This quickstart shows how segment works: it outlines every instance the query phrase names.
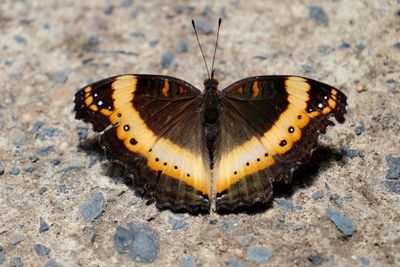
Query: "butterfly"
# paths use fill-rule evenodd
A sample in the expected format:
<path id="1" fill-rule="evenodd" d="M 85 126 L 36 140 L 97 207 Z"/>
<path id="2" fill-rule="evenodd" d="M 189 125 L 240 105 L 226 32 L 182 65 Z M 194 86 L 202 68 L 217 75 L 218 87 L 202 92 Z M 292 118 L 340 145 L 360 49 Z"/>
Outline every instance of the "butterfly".
<path id="1" fill-rule="evenodd" d="M 169 208 L 173 210 L 209 211 L 212 204 L 219 210 L 230 210 L 270 201 L 273 191 L 273 183 L 279 181 L 290 182 L 292 172 L 309 158 L 318 145 L 318 136 L 326 131 L 328 125 L 334 125 L 332 118 L 343 124 L 346 111 L 346 96 L 339 90 L 322 82 L 299 76 L 258 76 L 242 79 L 219 91 L 213 68 L 211 74 L 204 82 L 203 92 L 185 81 L 173 77 L 157 75 L 128 74 L 107 78 L 84 87 L 77 92 L 74 99 L 76 118 L 92 124 L 94 131 L 101 132 L 100 143 L 105 150 L 109 159 L 123 163 L 137 191 L 147 198 L 155 199 L 158 208 Z"/>

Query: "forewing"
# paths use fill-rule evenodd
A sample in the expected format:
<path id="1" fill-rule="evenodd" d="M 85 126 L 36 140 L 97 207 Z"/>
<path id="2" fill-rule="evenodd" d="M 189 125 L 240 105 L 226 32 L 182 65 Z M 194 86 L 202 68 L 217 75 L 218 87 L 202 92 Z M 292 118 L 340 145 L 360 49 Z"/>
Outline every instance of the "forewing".
<path id="1" fill-rule="evenodd" d="M 239 206 L 248 206 L 258 202 L 268 202 L 272 195 L 272 182 L 283 180 L 288 183 L 293 171 L 302 163 L 308 159 L 317 146 L 319 135 L 325 132 L 327 126 L 334 125 L 330 117 L 334 116 L 338 122 L 343 123 L 346 110 L 346 96 L 338 90 L 326 84 L 306 78 L 294 76 L 261 76 L 241 80 L 229 86 L 222 92 L 221 119 L 221 137 L 220 150 L 214 174 L 215 178 L 215 188 L 217 195 L 217 209 L 233 209 Z"/>
<path id="2" fill-rule="evenodd" d="M 144 196 L 155 199 L 159 207 L 169 207 L 175 210 L 184 209 L 192 211 L 197 210 L 208 210 L 211 183 L 209 169 L 205 163 L 202 151 L 201 124 L 200 120 L 201 92 L 189 84 L 181 80 L 166 76 L 144 75 L 122 75 L 103 80 L 87 86 L 78 91 L 75 96 L 75 104 L 76 118 L 92 124 L 95 131 L 105 131 L 100 138 L 100 143 L 105 149 L 110 160 L 115 160 L 124 164 L 128 172 L 133 178 L 134 185 Z"/>

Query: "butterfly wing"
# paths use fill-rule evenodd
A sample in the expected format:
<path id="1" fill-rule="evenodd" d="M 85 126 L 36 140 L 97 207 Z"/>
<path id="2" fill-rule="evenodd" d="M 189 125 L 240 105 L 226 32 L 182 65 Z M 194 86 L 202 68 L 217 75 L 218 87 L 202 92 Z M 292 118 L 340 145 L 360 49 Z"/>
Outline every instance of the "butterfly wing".
<path id="1" fill-rule="evenodd" d="M 149 75 L 122 75 L 102 80 L 87 86 L 78 91 L 75 96 L 75 106 L 76 118 L 92 124 L 95 131 L 105 131 L 100 138 L 100 143 L 105 149 L 109 158 L 123 163 L 127 168 L 128 173 L 133 177 L 133 184 L 144 196 L 155 199 L 159 207 L 167 206 L 175 210 L 181 209 L 192 210 L 209 210 L 210 174 L 203 157 L 200 114 L 201 100 L 200 91 L 184 81 L 172 77 Z"/>
<path id="2" fill-rule="evenodd" d="M 308 159 L 316 148 L 319 134 L 324 133 L 328 125 L 334 125 L 330 119 L 333 114 L 338 122 L 343 122 L 346 109 L 346 96 L 338 90 L 326 84 L 306 78 L 293 76 L 261 76 L 241 80 L 229 86 L 223 90 L 221 100 L 221 136 L 220 151 L 214 172 L 215 182 L 215 188 L 217 195 L 217 209 L 233 209 L 239 206 L 247 206 L 259 202 L 266 202 L 272 197 L 272 182 L 281 181 L 289 182 L 293 171 L 302 163 Z"/>

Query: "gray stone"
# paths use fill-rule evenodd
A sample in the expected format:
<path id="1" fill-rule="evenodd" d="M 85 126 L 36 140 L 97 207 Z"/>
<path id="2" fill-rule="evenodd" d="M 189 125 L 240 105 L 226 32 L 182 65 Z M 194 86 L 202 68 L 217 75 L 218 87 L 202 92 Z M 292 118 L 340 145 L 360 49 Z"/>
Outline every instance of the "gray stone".
<path id="1" fill-rule="evenodd" d="M 186 42 L 184 40 L 180 40 L 177 45 L 176 50 L 176 52 L 180 53 L 184 53 L 188 51 L 188 47 Z"/>
<path id="2" fill-rule="evenodd" d="M 49 254 L 51 250 L 45 246 L 44 246 L 40 244 L 36 244 L 35 246 L 34 244 L 34 250 L 38 256 L 44 256 Z"/>
<path id="3" fill-rule="evenodd" d="M 327 45 L 322 44 L 317 47 L 317 52 L 321 54 L 322 56 L 326 56 L 330 54 L 332 52 L 332 48 L 331 47 Z"/>
<path id="4" fill-rule="evenodd" d="M 267 56 L 261 55 L 257 55 L 253 57 L 255 59 L 263 61 L 263 60 L 267 60 L 269 58 Z"/>
<path id="5" fill-rule="evenodd" d="M 334 205 L 335 203 L 336 207 L 341 208 L 339 209 L 343 208 L 343 204 L 344 200 L 341 196 L 336 193 L 329 195 L 329 199 Z"/>
<path id="6" fill-rule="evenodd" d="M 15 35 L 14 38 L 15 41 L 20 44 L 26 44 L 27 42 L 26 38 L 21 35 Z"/>
<path id="7" fill-rule="evenodd" d="M 239 224 L 240 223 L 236 220 L 224 220 L 220 222 L 218 226 L 224 231 L 228 231 L 233 229 L 233 228 Z"/>
<path id="8" fill-rule="evenodd" d="M 331 220 L 342 233 L 345 236 L 352 236 L 356 229 L 355 225 L 352 219 L 343 213 L 330 208 L 327 208 L 325 211 L 326 216 Z"/>
<path id="9" fill-rule="evenodd" d="M 39 192 L 40 195 L 44 194 L 47 190 L 48 192 L 48 188 L 45 186 L 44 186 L 40 188 L 38 192 Z"/>
<path id="10" fill-rule="evenodd" d="M 58 166 L 61 162 L 62 161 L 58 158 L 53 158 L 55 159 L 50 160 L 50 163 L 54 166 Z"/>
<path id="11" fill-rule="evenodd" d="M 72 72 L 73 71 L 72 68 L 67 68 L 63 70 L 56 73 L 55 74 L 53 78 L 53 80 L 57 83 L 65 83 L 68 79 L 69 76 Z"/>
<path id="12" fill-rule="evenodd" d="M 294 206 L 292 202 L 284 198 L 275 198 L 274 201 L 274 203 L 278 206 L 281 211 L 289 211 L 294 209 Z"/>
<path id="13" fill-rule="evenodd" d="M 68 189 L 67 185 L 63 184 L 59 186 L 58 191 L 59 193 L 68 194 L 69 192 L 69 187 Z"/>
<path id="14" fill-rule="evenodd" d="M 54 146 L 45 146 L 47 147 L 43 147 L 36 150 L 36 155 L 41 156 L 46 156 L 53 152 L 54 152 Z"/>
<path id="15" fill-rule="evenodd" d="M 40 217 L 39 222 L 39 233 L 45 232 L 49 230 L 49 226 L 48 225 L 43 217 Z"/>
<path id="16" fill-rule="evenodd" d="M 3 175 L 5 173 L 5 169 L 3 164 L 0 160 L 0 175 Z"/>
<path id="17" fill-rule="evenodd" d="M 258 263 L 267 263 L 272 254 L 268 249 L 262 246 L 253 246 L 248 250 L 247 255 L 247 259 L 251 261 L 254 261 Z"/>
<path id="18" fill-rule="evenodd" d="M 384 183 L 385 186 L 392 192 L 398 195 L 400 195 L 400 180 L 386 180 Z"/>
<path id="19" fill-rule="evenodd" d="M 83 162 L 79 160 L 74 160 L 68 163 L 65 163 L 58 172 L 66 172 L 74 170 L 79 170 L 85 168 L 85 166 Z"/>
<path id="20" fill-rule="evenodd" d="M 28 173 L 32 173 L 34 171 L 34 167 L 33 166 L 30 166 L 23 168 L 24 171 Z"/>
<path id="21" fill-rule="evenodd" d="M 357 43 L 356 46 L 356 48 L 360 51 L 361 51 L 365 48 L 365 44 L 360 42 L 361 43 Z"/>
<path id="22" fill-rule="evenodd" d="M 169 68 L 174 60 L 175 56 L 173 52 L 168 51 L 163 54 L 161 62 L 161 66 L 165 69 Z"/>
<path id="23" fill-rule="evenodd" d="M 351 47 L 352 46 L 348 43 L 344 41 L 342 41 L 340 47 L 339 45 L 339 49 L 347 49 Z"/>
<path id="24" fill-rule="evenodd" d="M 114 6 L 112 5 L 111 5 L 107 7 L 104 12 L 106 15 L 111 15 L 112 14 L 114 10 Z"/>
<path id="25" fill-rule="evenodd" d="M 309 15 L 310 18 L 315 21 L 322 24 L 327 24 L 329 19 L 327 15 L 321 6 L 316 5 L 312 5 L 308 7 Z"/>
<path id="26" fill-rule="evenodd" d="M 56 259 L 51 259 L 43 266 L 46 267 L 61 267 L 61 265 L 57 264 L 58 263 L 54 260 Z"/>
<path id="27" fill-rule="evenodd" d="M 323 256 L 319 253 L 315 253 L 317 254 L 313 254 L 308 256 L 308 260 L 314 265 L 320 265 L 322 264 L 324 260 Z"/>
<path id="28" fill-rule="evenodd" d="M 78 127 L 80 126 L 76 127 L 77 135 L 78 135 L 78 139 L 82 141 L 83 140 L 87 139 L 88 133 L 88 128 L 86 127 Z"/>
<path id="29" fill-rule="evenodd" d="M 312 197 L 314 200 L 318 200 L 322 198 L 323 198 L 324 194 L 324 193 L 320 191 L 317 191 L 312 193 Z"/>
<path id="30" fill-rule="evenodd" d="M 15 257 L 11 259 L 11 263 L 10 266 L 13 267 L 21 267 L 23 266 L 22 262 L 21 257 Z"/>
<path id="31" fill-rule="evenodd" d="M 6 259 L 5 256 L 4 251 L 2 246 L 0 244 L 0 265 L 4 263 Z"/>
<path id="32" fill-rule="evenodd" d="M 159 42 L 159 40 L 157 39 L 153 40 L 150 40 L 149 42 L 149 46 L 152 48 L 156 46 L 157 46 L 157 45 Z"/>
<path id="33" fill-rule="evenodd" d="M 395 49 L 396 49 L 400 50 L 400 42 L 398 42 L 394 44 L 391 46 Z"/>
<path id="34" fill-rule="evenodd" d="M 114 245 L 118 253 L 123 254 L 128 254 L 131 259 L 138 262 L 145 262 L 149 263 L 153 262 L 156 258 L 160 247 L 158 238 L 156 234 L 144 225 L 137 223 L 130 223 L 127 228 L 120 226 L 117 227 L 114 237 Z"/>
<path id="35" fill-rule="evenodd" d="M 386 179 L 391 179 L 395 180 L 400 179 L 400 157 L 396 157 L 396 156 L 392 154 L 387 156 L 386 157 L 386 163 L 389 169 L 386 175 Z"/>
<path id="36" fill-rule="evenodd" d="M 203 33 L 205 34 L 209 34 L 212 33 L 213 25 L 211 22 L 201 18 L 201 20 L 200 18 L 196 24 L 197 28 Z"/>
<path id="37" fill-rule="evenodd" d="M 243 265 L 241 261 L 242 260 L 240 260 L 236 258 L 230 258 L 226 260 L 225 259 L 225 263 L 226 263 L 228 267 L 243 267 Z"/>
<path id="38" fill-rule="evenodd" d="M 365 130 L 365 125 L 363 121 L 359 121 L 361 122 L 356 126 L 355 130 L 355 134 L 357 135 L 361 135 Z"/>
<path id="39" fill-rule="evenodd" d="M 43 128 L 39 134 L 40 140 L 44 141 L 47 140 L 48 137 L 55 137 L 59 136 L 60 132 L 58 129 L 54 128 Z"/>
<path id="40" fill-rule="evenodd" d="M 12 246 L 14 246 L 20 243 L 26 239 L 26 236 L 18 234 L 14 235 L 10 238 L 9 243 Z"/>
<path id="41" fill-rule="evenodd" d="M 170 216 L 167 222 L 171 225 L 171 226 L 173 230 L 181 229 L 182 228 L 187 228 L 185 227 L 189 224 L 183 220 L 181 220 L 171 217 Z"/>
<path id="42" fill-rule="evenodd" d="M 363 257 L 361 257 L 361 263 L 365 266 L 369 266 L 370 262 L 371 261 L 367 258 Z"/>
<path id="43" fill-rule="evenodd" d="M 20 174 L 20 168 L 13 166 L 10 171 L 10 173 L 9 171 L 10 175 L 16 176 Z"/>
<path id="44" fill-rule="evenodd" d="M 342 146 L 340 149 L 342 155 L 351 159 L 355 158 L 356 157 L 361 157 L 363 156 L 361 152 L 357 150 L 351 149 L 346 146 Z"/>
<path id="45" fill-rule="evenodd" d="M 128 7 L 132 5 L 134 1 L 132 0 L 123 0 L 122 3 L 123 8 L 124 7 Z"/>
<path id="46" fill-rule="evenodd" d="M 302 67 L 304 72 L 307 73 L 315 73 L 315 69 L 311 66 L 306 64 L 301 65 Z"/>
<path id="47" fill-rule="evenodd" d="M 102 192 L 95 192 L 85 203 L 81 204 L 79 209 L 80 213 L 83 217 L 85 222 L 88 223 L 88 222 L 92 222 L 102 214 L 104 202 L 104 197 Z"/>
<path id="48" fill-rule="evenodd" d="M 24 132 L 19 129 L 14 129 L 11 134 L 12 138 L 12 143 L 17 146 L 21 146 L 24 145 L 26 140 Z"/>
<path id="49" fill-rule="evenodd" d="M 180 260 L 180 267 L 193 267 L 193 260 L 191 256 L 182 256 Z"/>
<path id="50" fill-rule="evenodd" d="M 247 235 L 242 235 L 240 236 L 236 236 L 235 238 L 239 243 L 240 245 L 244 247 L 248 245 L 248 243 L 249 245 L 252 239 L 252 237 Z"/>

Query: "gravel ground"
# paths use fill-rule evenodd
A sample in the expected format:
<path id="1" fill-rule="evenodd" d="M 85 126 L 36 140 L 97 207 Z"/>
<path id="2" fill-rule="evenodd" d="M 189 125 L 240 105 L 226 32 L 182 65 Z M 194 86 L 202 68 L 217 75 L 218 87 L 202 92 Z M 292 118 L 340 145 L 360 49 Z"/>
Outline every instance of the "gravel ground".
<path id="1" fill-rule="evenodd" d="M 20 1 L 1 0 L 0 8 L 0 266 L 133 266 L 145 263 L 149 266 L 318 266 L 400 266 L 400 142 L 400 3 L 394 0 L 313 1 L 309 0 L 249 1 L 230 0 L 214 2 L 164 1 L 95 1 L 47 0 Z M 310 165 L 296 173 L 293 184 L 276 190 L 275 198 L 268 208 L 230 214 L 189 215 L 160 210 L 135 195 L 124 179 L 121 170 L 107 161 L 103 153 L 96 145 L 96 136 L 88 126 L 74 119 L 72 100 L 76 90 L 89 82 L 121 73 L 156 73 L 180 77 L 201 88 L 205 73 L 190 21 L 193 17 L 197 22 L 206 54 L 212 53 L 217 21 L 220 15 L 223 19 L 216 65 L 218 77 L 222 88 L 235 80 L 256 74 L 296 74 L 314 78 L 336 86 L 346 93 L 349 104 L 346 123 L 332 128 L 321 139 L 321 146 Z"/>

